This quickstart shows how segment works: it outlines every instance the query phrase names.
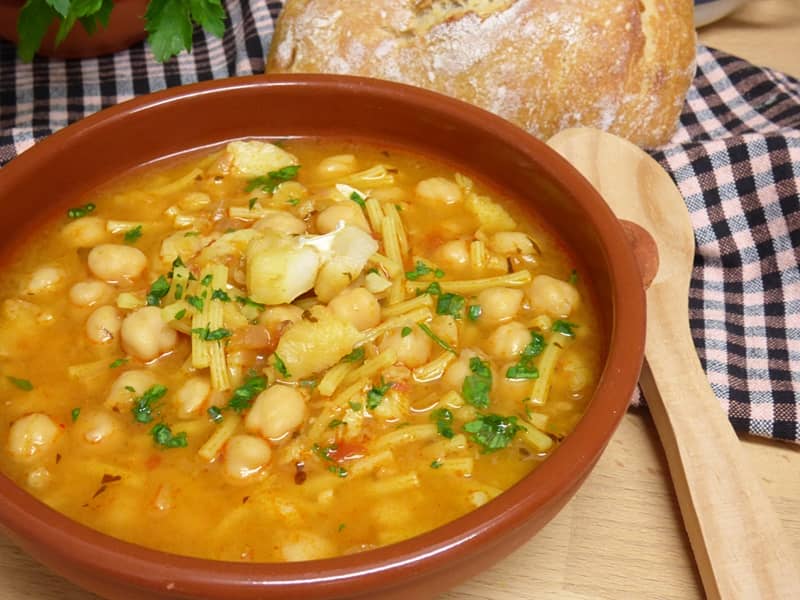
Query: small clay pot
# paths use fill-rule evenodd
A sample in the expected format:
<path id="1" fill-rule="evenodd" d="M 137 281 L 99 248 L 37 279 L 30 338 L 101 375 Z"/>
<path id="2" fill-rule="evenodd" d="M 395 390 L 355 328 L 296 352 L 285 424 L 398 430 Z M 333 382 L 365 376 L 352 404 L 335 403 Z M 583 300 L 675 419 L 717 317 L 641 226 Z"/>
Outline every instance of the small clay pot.
<path id="1" fill-rule="evenodd" d="M 78 21 L 68 35 L 57 47 L 54 43 L 59 24 L 55 20 L 48 31 L 37 54 L 43 56 L 58 58 L 83 58 L 100 56 L 112 53 L 128 48 L 144 39 L 146 35 L 144 28 L 144 16 L 149 0 L 115 0 L 107 29 L 98 24 L 97 30 L 90 36 Z M 17 24 L 20 12 L 25 2 L 21 0 L 0 0 L 0 37 L 18 44 Z"/>

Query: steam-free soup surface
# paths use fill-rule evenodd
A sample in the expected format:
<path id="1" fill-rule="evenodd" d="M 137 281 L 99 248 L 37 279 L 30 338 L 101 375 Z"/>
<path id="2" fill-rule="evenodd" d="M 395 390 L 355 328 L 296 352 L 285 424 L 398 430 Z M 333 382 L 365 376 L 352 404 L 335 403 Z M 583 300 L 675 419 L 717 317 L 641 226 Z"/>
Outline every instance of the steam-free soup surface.
<path id="1" fill-rule="evenodd" d="M 76 202 L 10 257 L 0 286 L 0 353 L 2 368 L 2 470 L 26 490 L 67 516 L 116 537 L 169 552 L 227 560 L 292 561 L 347 554 L 399 541 L 442 525 L 491 500 L 539 465 L 574 427 L 591 396 L 600 368 L 603 337 L 578 265 L 540 225 L 479 183 L 429 159 L 341 142 L 304 140 L 275 144 L 252 140 L 232 143 L 208 155 L 138 171 Z"/>

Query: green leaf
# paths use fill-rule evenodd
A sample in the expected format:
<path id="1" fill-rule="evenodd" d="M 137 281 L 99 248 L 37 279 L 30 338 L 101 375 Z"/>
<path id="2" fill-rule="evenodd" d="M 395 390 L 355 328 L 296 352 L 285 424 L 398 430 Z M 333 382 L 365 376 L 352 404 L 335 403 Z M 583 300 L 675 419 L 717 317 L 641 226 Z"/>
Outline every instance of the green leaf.
<path id="1" fill-rule="evenodd" d="M 65 18 L 69 15 L 71 6 L 70 0 L 46 0 L 47 4 L 57 12 L 61 17 Z"/>
<path id="2" fill-rule="evenodd" d="M 536 379 L 540 376 L 537 367 L 523 362 L 521 362 L 508 368 L 506 372 L 506 378 L 513 379 Z"/>
<path id="3" fill-rule="evenodd" d="M 276 352 L 273 356 L 274 356 L 274 364 L 275 368 L 283 377 L 290 378 L 291 376 L 284 362 L 279 355 L 278 356 Z"/>
<path id="4" fill-rule="evenodd" d="M 148 306 L 159 306 L 163 297 L 166 296 L 170 288 L 170 284 L 167 280 L 164 275 L 160 275 L 156 281 L 154 281 L 147 295 L 146 302 Z"/>
<path id="5" fill-rule="evenodd" d="M 218 38 L 222 38 L 225 30 L 225 20 L 226 14 L 224 9 L 220 0 L 189 0 L 189 5 L 192 18 L 196 22 L 205 30 Z"/>
<path id="6" fill-rule="evenodd" d="M 222 289 L 217 289 L 213 291 L 211 298 L 212 300 L 216 299 L 220 300 L 224 302 L 230 302 L 231 300 L 230 296 Z"/>
<path id="7" fill-rule="evenodd" d="M 132 244 L 136 242 L 143 234 L 142 229 L 142 225 L 138 225 L 125 232 L 124 237 L 125 243 Z"/>
<path id="8" fill-rule="evenodd" d="M 413 271 L 406 272 L 405 275 L 408 280 L 417 280 L 421 277 L 434 271 L 433 269 L 421 261 L 417 261 L 415 267 Z"/>
<path id="9" fill-rule="evenodd" d="M 7 379 L 14 385 L 18 388 L 24 391 L 33 391 L 33 384 L 29 380 L 25 379 L 18 378 L 11 376 L 7 376 Z"/>
<path id="10" fill-rule="evenodd" d="M 77 421 L 80 415 L 81 409 L 78 407 L 71 409 L 71 418 L 73 422 Z"/>
<path id="11" fill-rule="evenodd" d="M 186 0 L 150 0 L 145 15 L 145 29 L 148 33 L 148 42 L 157 61 L 164 62 L 184 50 L 189 50 L 192 42 L 192 23 L 189 4 Z"/>
<path id="12" fill-rule="evenodd" d="M 375 387 L 373 386 L 368 392 L 366 405 L 368 409 L 373 410 L 379 406 L 388 391 L 392 388 L 393 384 L 391 382 L 385 383 L 382 378 L 381 385 Z"/>
<path id="13" fill-rule="evenodd" d="M 257 396 L 266 389 L 267 383 L 266 377 L 260 376 L 252 376 L 247 379 L 244 384 L 234 390 L 233 395 L 229 400 L 227 406 L 237 412 L 241 412 L 246 409 L 250 408 L 256 396 Z"/>
<path id="14" fill-rule="evenodd" d="M 365 354 L 365 350 L 363 346 L 361 346 L 354 349 L 348 354 L 344 356 L 341 360 L 341 362 L 356 362 L 360 361 L 364 358 Z"/>
<path id="15" fill-rule="evenodd" d="M 128 362 L 130 360 L 127 358 L 119 358 L 110 363 L 109 368 L 114 369 L 118 368 L 122 366 Z"/>
<path id="16" fill-rule="evenodd" d="M 477 357 L 472 357 L 469 364 L 470 369 L 473 374 L 465 377 L 462 386 L 462 395 L 468 403 L 478 408 L 484 408 L 488 407 L 490 402 L 489 395 L 492 384 L 492 374 L 488 364 Z"/>
<path id="17" fill-rule="evenodd" d="M 412 329 L 411 327 L 406 326 L 402 328 L 401 333 L 401 337 L 406 337 L 411 334 L 413 330 Z"/>
<path id="18" fill-rule="evenodd" d="M 43 0 L 28 0 L 21 10 L 17 26 L 19 38 L 18 53 L 22 61 L 30 62 L 38 49 L 52 21 L 56 18 L 58 13 Z"/>
<path id="19" fill-rule="evenodd" d="M 482 446 L 482 453 L 490 453 L 507 447 L 518 432 L 525 429 L 516 423 L 517 418 L 513 416 L 509 417 L 504 417 L 495 414 L 481 415 L 474 420 L 464 425 L 464 430 L 472 434 L 471 439 Z"/>
<path id="20" fill-rule="evenodd" d="M 453 293 L 447 293 L 439 295 L 436 308 L 437 315 L 447 315 L 452 316 L 456 319 L 460 319 L 462 310 L 463 310 L 466 302 L 464 297 Z"/>
<path id="21" fill-rule="evenodd" d="M 188 443 L 185 431 L 173 436 L 170 426 L 165 423 L 159 423 L 152 428 L 150 432 L 156 444 L 157 444 L 165 448 L 173 448 L 186 447 Z"/>
<path id="22" fill-rule="evenodd" d="M 202 328 L 193 328 L 191 331 L 192 334 L 196 334 L 201 339 L 205 341 L 219 341 L 225 338 L 233 336 L 230 330 L 224 328 L 220 328 L 212 330 L 208 327 L 204 327 Z"/>
<path id="23" fill-rule="evenodd" d="M 194 308 L 198 311 L 202 313 L 204 305 L 204 300 L 198 296 L 188 295 L 185 300 Z"/>
<path id="24" fill-rule="evenodd" d="M 277 170 L 269 172 L 266 176 L 260 176 L 250 180 L 245 189 L 246 192 L 251 192 L 258 189 L 272 194 L 280 183 L 294 179 L 297 175 L 301 165 L 290 165 Z"/>
<path id="25" fill-rule="evenodd" d="M 552 325 L 551 330 L 556 333 L 559 333 L 565 336 L 572 337 L 575 335 L 573 329 L 578 326 L 576 324 L 561 320 L 556 320 Z"/>
<path id="26" fill-rule="evenodd" d="M 221 423 L 224 419 L 221 409 L 217 405 L 212 405 L 207 409 L 207 413 L 210 419 L 215 423 Z"/>
<path id="27" fill-rule="evenodd" d="M 470 321 L 475 321 L 481 316 L 482 312 L 482 307 L 479 305 L 470 305 L 467 314 Z"/>
<path id="28" fill-rule="evenodd" d="M 435 469 L 439 469 L 443 464 L 442 460 L 436 459 L 430 463 L 430 468 Z"/>
<path id="29" fill-rule="evenodd" d="M 255 308 L 260 311 L 264 311 L 266 309 L 266 305 L 261 303 L 256 302 L 248 297 L 236 296 L 236 301 L 244 306 L 250 306 Z"/>
<path id="30" fill-rule="evenodd" d="M 73 219 L 81 218 L 87 216 L 97 208 L 93 203 L 88 203 L 81 206 L 68 209 L 67 214 L 68 218 Z"/>
<path id="31" fill-rule="evenodd" d="M 441 408 L 434 410 L 431 414 L 431 418 L 436 424 L 438 433 L 449 440 L 454 437 L 454 432 L 452 428 L 453 418 L 454 418 L 452 412 L 446 408 Z"/>
<path id="32" fill-rule="evenodd" d="M 163 397 L 167 393 L 167 388 L 160 384 L 155 384 L 149 388 L 139 397 L 134 399 L 133 405 L 131 411 L 136 421 L 142 423 L 150 423 L 153 419 L 153 411 L 155 403 Z"/>
<path id="33" fill-rule="evenodd" d="M 358 204 L 362 209 L 366 209 L 366 203 L 364 199 L 361 195 L 354 191 L 350 194 L 349 198 Z"/>
<path id="34" fill-rule="evenodd" d="M 69 15 L 61 20 L 54 42 L 55 42 L 55 46 L 59 46 L 63 41 L 69 34 L 75 24 L 76 18 L 74 15 Z"/>
<path id="35" fill-rule="evenodd" d="M 458 354 L 457 353 L 454 348 L 434 333 L 430 328 L 430 327 L 423 323 L 419 323 L 418 325 L 421 330 L 427 335 L 438 345 L 445 350 L 454 354 Z"/>

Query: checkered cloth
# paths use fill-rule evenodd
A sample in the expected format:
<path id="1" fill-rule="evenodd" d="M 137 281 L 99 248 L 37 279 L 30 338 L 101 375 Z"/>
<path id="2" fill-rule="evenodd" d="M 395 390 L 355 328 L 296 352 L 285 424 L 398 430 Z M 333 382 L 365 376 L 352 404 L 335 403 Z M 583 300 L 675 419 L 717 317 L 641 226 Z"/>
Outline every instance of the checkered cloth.
<path id="1" fill-rule="evenodd" d="M 678 184 L 691 212 L 697 241 L 697 253 L 689 300 L 692 334 L 712 386 L 737 431 L 800 442 L 800 269 L 800 83 L 784 75 L 753 66 L 742 60 L 702 46 L 698 48 L 698 70 L 681 118 L 681 126 L 669 145 L 652 152 Z M 141 44 L 115 55 L 79 61 L 37 60 L 28 66 L 17 61 L 14 46 L 0 41 L 0 164 L 5 163 L 47 135 L 89 114 L 135 96 L 168 87 L 203 80 L 263 72 L 265 55 L 282 2 L 227 1 L 230 24 L 222 41 L 195 30 L 193 52 L 161 66 L 153 61 Z"/>

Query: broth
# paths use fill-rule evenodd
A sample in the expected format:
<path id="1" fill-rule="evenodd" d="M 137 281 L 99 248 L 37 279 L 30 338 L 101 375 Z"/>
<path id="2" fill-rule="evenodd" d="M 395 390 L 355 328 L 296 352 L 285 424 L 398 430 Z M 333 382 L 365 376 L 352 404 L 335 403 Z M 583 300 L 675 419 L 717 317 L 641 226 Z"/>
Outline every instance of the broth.
<path id="1" fill-rule="evenodd" d="M 96 191 L 40 231 L 10 258 L 0 288 L 0 347 L 4 392 L 0 430 L 2 471 L 39 499 L 73 519 L 118 538 L 167 552 L 223 560 L 294 561 L 348 554 L 396 542 L 438 527 L 491 500 L 539 465 L 573 429 L 591 397 L 601 370 L 605 336 L 578 264 L 551 233 L 526 213 L 480 184 L 429 158 L 341 141 L 296 140 L 272 144 L 260 141 L 235 142 L 212 153 L 140 169 Z"/>

